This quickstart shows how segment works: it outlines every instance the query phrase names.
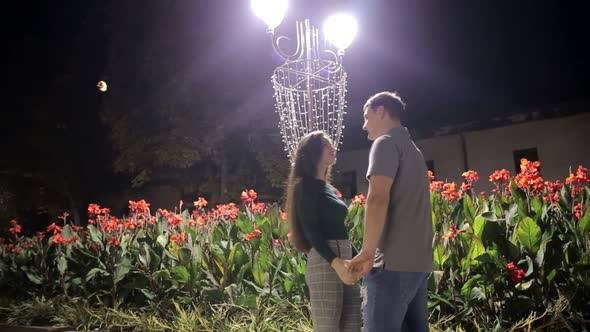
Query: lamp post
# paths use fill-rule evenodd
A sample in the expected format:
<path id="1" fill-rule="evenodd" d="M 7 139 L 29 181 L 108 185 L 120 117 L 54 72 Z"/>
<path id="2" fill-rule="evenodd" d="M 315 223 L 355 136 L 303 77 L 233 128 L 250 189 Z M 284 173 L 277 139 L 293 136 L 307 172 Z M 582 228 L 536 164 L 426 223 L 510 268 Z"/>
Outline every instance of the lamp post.
<path id="1" fill-rule="evenodd" d="M 332 15 L 325 21 L 323 29 L 324 37 L 334 48 L 329 48 L 326 42 L 320 47 L 319 30 L 312 26 L 309 19 L 296 22 L 296 49 L 291 54 L 283 50 L 282 43 L 291 40 L 284 36 L 276 36 L 275 29 L 282 21 L 288 7 L 288 0 L 251 0 L 251 7 L 255 14 L 267 24 L 267 31 L 271 37 L 272 46 L 275 52 L 285 61 L 275 69 L 271 78 L 274 90 L 275 108 L 279 116 L 279 127 L 289 159 L 293 163 L 297 144 L 301 137 L 312 131 L 323 130 L 331 139 L 337 149 L 341 141 L 346 102 L 346 73 L 343 68 L 342 61 L 345 49 L 350 45 L 357 32 L 357 23 L 353 17 L 345 14 Z"/>

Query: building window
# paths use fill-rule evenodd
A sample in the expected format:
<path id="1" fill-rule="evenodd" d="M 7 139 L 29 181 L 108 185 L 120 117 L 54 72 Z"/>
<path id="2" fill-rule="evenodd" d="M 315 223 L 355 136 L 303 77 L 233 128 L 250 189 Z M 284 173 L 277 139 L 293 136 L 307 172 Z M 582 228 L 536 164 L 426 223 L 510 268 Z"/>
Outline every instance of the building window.
<path id="1" fill-rule="evenodd" d="M 344 198 L 353 198 L 357 193 L 357 180 L 356 171 L 347 171 L 343 172 L 336 172 L 334 175 L 334 180 L 333 182 L 335 186 L 341 193 Z"/>
<path id="2" fill-rule="evenodd" d="M 537 148 L 530 148 L 528 149 L 519 150 L 515 150 L 514 149 L 513 154 L 515 169 L 516 174 L 520 173 L 520 162 L 522 158 L 524 158 L 532 162 L 537 161 L 539 161 L 538 153 Z M 540 173 L 540 169 L 539 167 L 539 171 Z"/>
<path id="3" fill-rule="evenodd" d="M 434 176 L 435 172 L 434 160 L 427 160 L 426 163 L 427 169 L 431 171 L 433 174 Z"/>

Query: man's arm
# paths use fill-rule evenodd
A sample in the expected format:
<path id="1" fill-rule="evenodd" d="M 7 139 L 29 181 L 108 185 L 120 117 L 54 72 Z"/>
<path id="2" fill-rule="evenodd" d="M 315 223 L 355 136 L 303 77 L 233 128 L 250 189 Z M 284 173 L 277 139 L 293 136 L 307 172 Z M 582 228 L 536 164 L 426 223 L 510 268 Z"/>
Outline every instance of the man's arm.
<path id="1" fill-rule="evenodd" d="M 374 175 L 369 178 L 369 187 L 365 209 L 365 227 L 361 252 L 351 260 L 348 270 L 360 274 L 366 274 L 372 269 L 374 256 L 380 240 L 385 225 L 390 196 L 390 191 L 393 184 L 393 177 L 378 175 Z"/>
<path id="2" fill-rule="evenodd" d="M 390 191 L 394 180 L 390 176 L 374 175 L 369 178 L 369 188 L 366 201 L 365 214 L 365 226 L 362 250 L 366 255 L 370 255 L 373 258 L 379 243 L 384 228 L 390 197 Z"/>

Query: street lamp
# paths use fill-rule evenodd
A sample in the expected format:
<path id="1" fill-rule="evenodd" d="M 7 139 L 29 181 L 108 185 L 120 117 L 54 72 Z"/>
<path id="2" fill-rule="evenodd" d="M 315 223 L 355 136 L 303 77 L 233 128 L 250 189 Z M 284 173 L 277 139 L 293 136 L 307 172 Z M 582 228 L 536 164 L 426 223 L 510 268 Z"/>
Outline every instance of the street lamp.
<path id="1" fill-rule="evenodd" d="M 346 73 L 341 65 L 345 49 L 351 44 L 358 30 L 356 20 L 350 15 L 340 14 L 329 17 L 323 25 L 325 39 L 321 50 L 318 29 L 312 26 L 309 19 L 296 22 L 296 50 L 292 53 L 285 52 L 281 46 L 283 41 L 289 41 L 288 37 L 275 35 L 275 28 L 283 21 L 288 5 L 288 0 L 251 0 L 251 7 L 255 14 L 266 23 L 268 32 L 271 37 L 272 46 L 276 53 L 284 60 L 283 64 L 276 67 L 271 78 L 273 85 L 276 111 L 279 115 L 279 126 L 288 157 L 293 163 L 297 144 L 301 137 L 312 131 L 321 130 L 328 134 L 337 149 L 341 141 L 346 103 Z M 334 46 L 335 52 L 327 47 L 327 42 Z"/>

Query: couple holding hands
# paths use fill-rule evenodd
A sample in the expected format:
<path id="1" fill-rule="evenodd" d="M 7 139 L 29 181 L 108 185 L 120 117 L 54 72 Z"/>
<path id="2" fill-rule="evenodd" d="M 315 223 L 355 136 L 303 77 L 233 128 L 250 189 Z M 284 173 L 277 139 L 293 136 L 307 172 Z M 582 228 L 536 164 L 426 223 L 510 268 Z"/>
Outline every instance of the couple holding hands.
<path id="1" fill-rule="evenodd" d="M 349 240 L 344 221 L 349 209 L 338 197 L 336 189 L 329 184 L 331 167 L 335 162 L 336 150 L 329 138 L 321 130 L 304 136 L 299 143 L 290 174 L 287 195 L 287 212 L 292 244 L 307 255 L 306 282 L 310 292 L 312 323 L 316 332 L 361 331 L 361 321 L 365 332 L 398 331 L 428 331 L 427 279 L 433 268 L 432 245 L 433 236 L 429 186 L 426 164 L 422 154 L 412 140 L 407 129 L 403 127 L 400 118 L 406 106 L 396 93 L 381 92 L 368 99 L 363 108 L 364 121 L 363 130 L 368 131 L 368 139 L 373 141 L 369 155 L 367 177 L 369 184 L 365 210 L 365 228 L 362 248 L 358 253 Z M 361 277 L 366 288 L 366 296 L 361 320 L 361 298 L 358 282 Z"/>

